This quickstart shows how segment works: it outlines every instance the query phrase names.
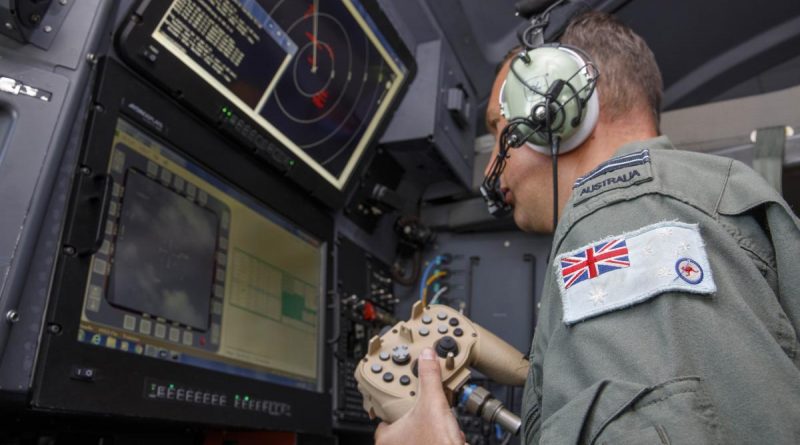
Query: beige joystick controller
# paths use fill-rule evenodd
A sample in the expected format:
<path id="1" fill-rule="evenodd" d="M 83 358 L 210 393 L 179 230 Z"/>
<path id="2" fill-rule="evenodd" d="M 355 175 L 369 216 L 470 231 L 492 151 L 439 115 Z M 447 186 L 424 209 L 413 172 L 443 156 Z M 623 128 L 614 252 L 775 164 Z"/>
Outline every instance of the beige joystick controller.
<path id="1" fill-rule="evenodd" d="M 355 377 L 364 400 L 364 407 L 372 419 L 377 417 L 391 424 L 414 406 L 418 387 L 417 368 L 417 358 L 425 347 L 433 348 L 440 360 L 443 387 L 452 406 L 454 396 L 470 377 L 472 367 L 498 383 L 519 386 L 523 385 L 526 379 L 529 365 L 523 354 L 507 343 L 468 319 L 462 314 L 452 308 L 442 305 L 424 306 L 420 300 L 413 306 L 410 320 L 398 323 L 381 335 L 373 337 L 369 343 L 368 352 L 356 368 Z"/>

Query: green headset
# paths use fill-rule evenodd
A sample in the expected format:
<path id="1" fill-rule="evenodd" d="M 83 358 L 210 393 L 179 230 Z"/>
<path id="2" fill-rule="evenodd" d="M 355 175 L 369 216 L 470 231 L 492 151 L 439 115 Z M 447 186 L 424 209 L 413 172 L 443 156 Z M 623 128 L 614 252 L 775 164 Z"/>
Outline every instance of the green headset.
<path id="1" fill-rule="evenodd" d="M 595 88 L 599 73 L 587 54 L 578 48 L 561 44 L 544 44 L 534 47 L 528 47 L 512 59 L 507 77 L 501 88 L 499 99 L 501 112 L 508 122 L 499 135 L 499 152 L 481 186 L 480 190 L 492 215 L 498 217 L 503 216 L 511 211 L 511 206 L 506 202 L 499 188 L 499 181 L 510 149 L 525 146 L 539 153 L 551 156 L 553 164 L 554 200 L 554 228 L 557 221 L 557 156 L 579 147 L 589 136 L 599 120 L 599 100 Z"/>
<path id="2" fill-rule="evenodd" d="M 522 141 L 536 152 L 552 155 L 552 138 L 557 137 L 559 141 L 558 154 L 563 154 L 574 149 L 587 139 L 597 122 L 599 115 L 599 101 L 595 89 L 598 74 L 588 56 L 577 48 L 559 44 L 549 44 L 525 51 L 511 61 L 509 73 L 499 95 L 501 114 L 510 122 L 521 122 L 511 127 L 511 147 L 518 147 Z"/>

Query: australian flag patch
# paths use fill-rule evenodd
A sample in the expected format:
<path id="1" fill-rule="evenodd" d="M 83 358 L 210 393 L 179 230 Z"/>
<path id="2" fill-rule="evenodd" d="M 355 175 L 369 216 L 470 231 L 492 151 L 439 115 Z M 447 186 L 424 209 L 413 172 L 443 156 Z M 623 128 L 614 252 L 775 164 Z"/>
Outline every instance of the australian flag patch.
<path id="1" fill-rule="evenodd" d="M 675 292 L 698 295 L 709 295 L 716 291 L 713 274 L 698 225 L 671 221 L 646 226 L 634 231 L 610 236 L 564 253 L 554 259 L 553 268 L 562 299 L 563 321 L 568 325 L 609 312 L 625 309 L 644 302 L 665 292 Z"/>
<path id="2" fill-rule="evenodd" d="M 561 258 L 561 274 L 565 290 L 577 283 L 595 278 L 602 274 L 630 266 L 626 242 L 624 238 L 620 238 L 595 244 L 590 246 L 584 250 L 573 255 Z"/>

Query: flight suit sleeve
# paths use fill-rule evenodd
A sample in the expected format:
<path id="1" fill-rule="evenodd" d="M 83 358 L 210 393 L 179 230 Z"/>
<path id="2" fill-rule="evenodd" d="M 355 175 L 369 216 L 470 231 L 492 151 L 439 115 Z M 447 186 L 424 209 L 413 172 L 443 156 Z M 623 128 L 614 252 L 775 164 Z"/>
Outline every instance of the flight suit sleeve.
<path id="1" fill-rule="evenodd" d="M 767 202 L 741 210 L 738 218 L 757 218 L 749 214 L 757 208 L 764 209 L 778 273 L 777 289 L 771 286 L 738 239 L 711 214 L 671 196 L 650 194 L 606 205 L 575 224 L 560 244 L 545 284 L 541 313 L 532 349 L 532 361 L 523 416 L 534 420 L 525 425 L 525 443 L 757 443 L 794 443 L 800 434 L 800 420 L 800 375 L 794 354 L 797 349 L 796 320 L 798 295 L 794 277 L 800 276 L 800 265 L 790 259 L 800 237 L 796 220 L 781 207 Z M 629 258 L 616 257 L 619 263 L 629 262 L 633 265 L 606 272 L 606 288 L 593 290 L 587 301 L 605 305 L 605 299 L 628 302 L 608 310 L 591 309 L 588 316 L 569 318 L 576 308 L 565 307 L 564 292 L 565 270 L 558 261 L 564 253 L 604 248 L 606 240 L 667 222 L 696 225 L 707 262 L 681 256 L 678 237 L 674 246 L 658 245 L 654 255 L 668 256 L 675 269 L 650 278 L 654 286 L 668 279 L 690 283 L 698 279 L 696 266 L 704 265 L 716 286 L 694 293 L 689 286 L 663 286 L 648 293 L 647 277 L 638 277 L 636 287 L 627 286 L 631 274 L 642 273 L 633 263 L 643 258 L 633 252 L 646 245 L 628 242 Z M 647 296 L 625 300 L 624 292 Z M 755 421 L 752 413 L 763 413 Z"/>

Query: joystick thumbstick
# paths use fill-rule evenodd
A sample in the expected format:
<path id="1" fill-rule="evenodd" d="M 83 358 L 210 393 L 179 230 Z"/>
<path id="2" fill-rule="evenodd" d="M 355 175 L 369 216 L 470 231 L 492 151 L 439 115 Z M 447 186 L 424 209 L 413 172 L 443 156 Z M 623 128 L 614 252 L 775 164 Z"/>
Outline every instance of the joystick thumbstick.
<path id="1" fill-rule="evenodd" d="M 436 352 L 438 356 L 442 358 L 446 358 L 448 354 L 452 352 L 454 356 L 458 354 L 459 350 L 458 345 L 456 341 L 453 337 L 449 336 L 444 336 L 436 342 L 435 347 Z"/>
<path id="2" fill-rule="evenodd" d="M 395 364 L 400 365 L 404 365 L 410 361 L 410 356 L 409 349 L 407 345 L 397 345 L 392 350 L 392 360 Z"/>

